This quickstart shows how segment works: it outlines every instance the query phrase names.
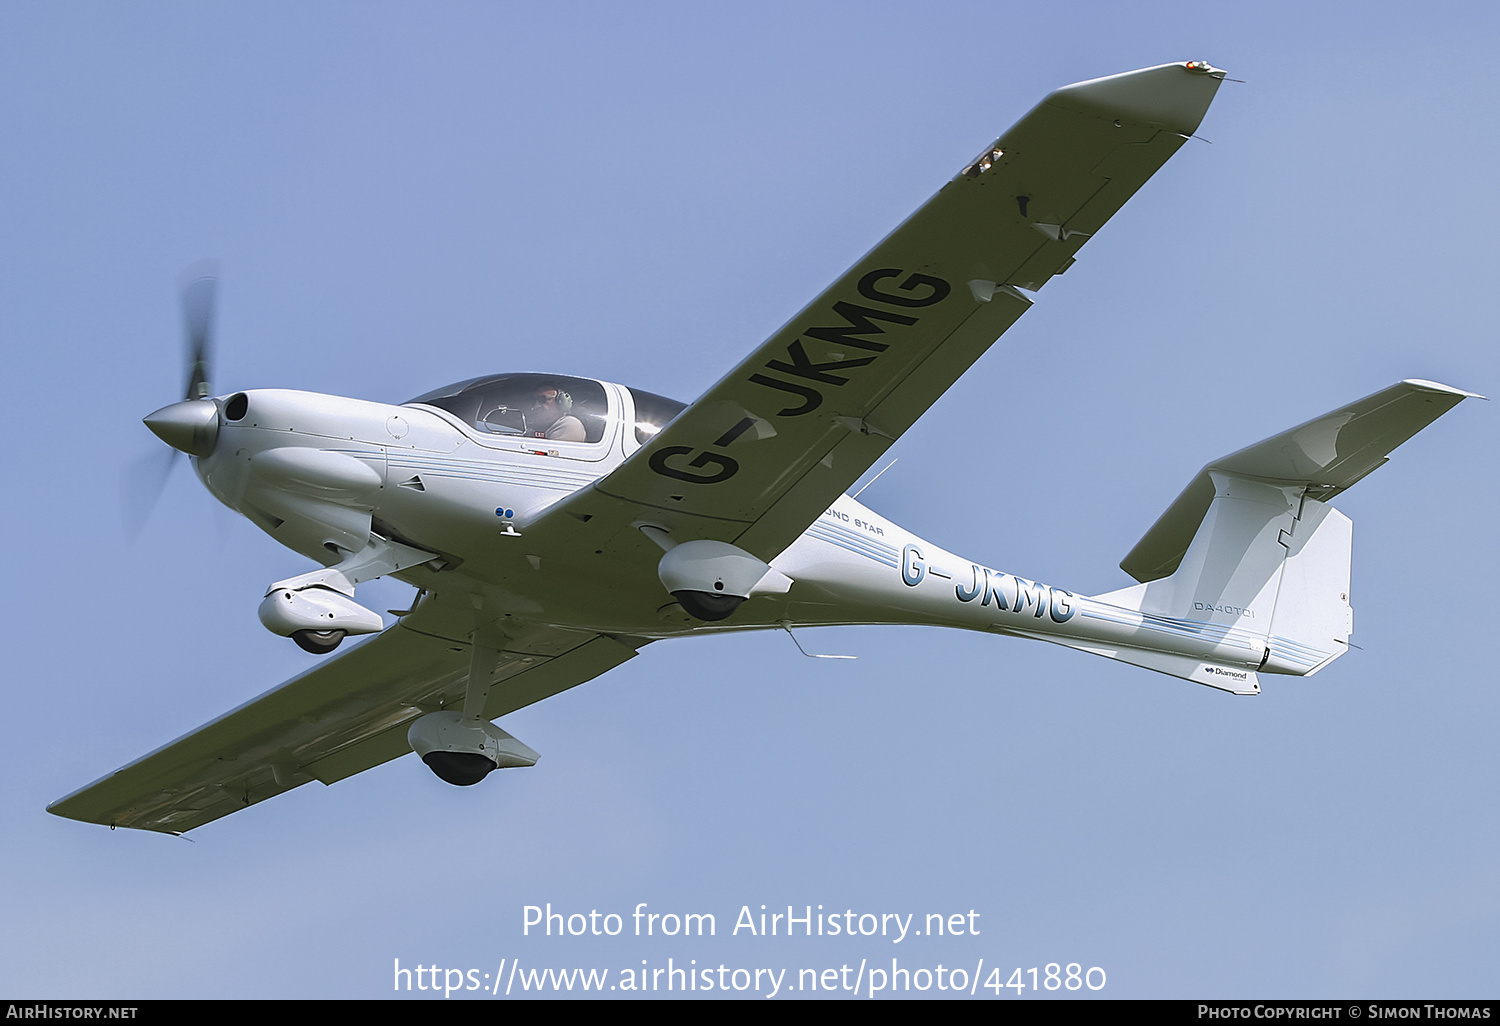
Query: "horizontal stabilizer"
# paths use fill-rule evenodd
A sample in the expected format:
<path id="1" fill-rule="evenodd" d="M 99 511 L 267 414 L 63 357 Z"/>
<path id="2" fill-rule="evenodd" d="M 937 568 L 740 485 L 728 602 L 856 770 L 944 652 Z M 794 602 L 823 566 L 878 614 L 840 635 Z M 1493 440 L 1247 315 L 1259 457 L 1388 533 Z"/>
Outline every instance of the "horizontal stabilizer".
<path id="1" fill-rule="evenodd" d="M 1282 485 L 1305 487 L 1305 497 L 1325 502 L 1385 463 L 1391 451 L 1473 393 L 1430 381 L 1408 380 L 1206 465 L 1119 565 L 1137 581 L 1148 582 L 1167 577 L 1177 569 L 1216 495 L 1211 471 Z"/>

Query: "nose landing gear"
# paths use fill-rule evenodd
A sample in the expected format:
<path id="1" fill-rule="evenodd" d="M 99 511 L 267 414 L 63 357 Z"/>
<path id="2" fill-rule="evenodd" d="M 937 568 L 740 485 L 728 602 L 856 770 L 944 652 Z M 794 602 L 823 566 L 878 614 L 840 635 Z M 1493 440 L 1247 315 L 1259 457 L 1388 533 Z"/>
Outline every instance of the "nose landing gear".
<path id="1" fill-rule="evenodd" d="M 347 635 L 348 631 L 340 630 L 317 631 L 304 629 L 295 631 L 290 635 L 292 639 L 300 648 L 312 654 L 319 655 L 330 653 L 337 648 Z"/>
<path id="2" fill-rule="evenodd" d="M 289 637 L 305 651 L 317 655 L 331 653 L 349 634 L 373 634 L 385 629 L 382 617 L 353 601 L 355 588 L 359 583 L 435 559 L 435 555 L 372 534 L 363 549 L 347 556 L 337 565 L 272 584 L 261 603 L 258 612 L 263 625 L 277 635 Z"/>

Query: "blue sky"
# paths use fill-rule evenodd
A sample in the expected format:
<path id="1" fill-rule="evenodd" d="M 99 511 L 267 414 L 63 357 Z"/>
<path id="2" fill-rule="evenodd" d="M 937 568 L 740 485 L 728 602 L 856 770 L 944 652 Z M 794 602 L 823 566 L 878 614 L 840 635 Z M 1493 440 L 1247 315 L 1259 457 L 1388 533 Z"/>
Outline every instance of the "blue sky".
<path id="1" fill-rule="evenodd" d="M 597 376 L 689 400 L 715 381 L 1052 88 L 1168 60 L 1205 59 L 1231 72 L 1199 134 L 1038 297 L 1037 305 L 892 451 L 899 461 L 861 500 L 914 532 L 984 563 L 1089 594 L 1127 584 L 1116 564 L 1204 462 L 1406 377 L 1426 377 L 1490 395 L 1500 389 L 1491 301 L 1497 214 L 1497 16 L 1488 6 L 1205 4 L 551 4 L 9 4 L 0 7 L 0 323 L 15 414 L 3 524 L 12 554 L 3 595 L 10 730 L 0 791 L 0 993 L 48 997 L 386 997 L 395 961 L 493 973 L 503 957 L 529 968 L 814 968 L 867 965 L 1103 968 L 1111 997 L 1492 997 L 1500 926 L 1494 689 L 1481 596 L 1496 571 L 1496 412 L 1465 402 L 1337 503 L 1355 522 L 1355 651 L 1313 679 L 1265 677 L 1260 697 L 1246 700 L 1050 646 L 949 631 L 865 628 L 807 633 L 810 649 L 860 655 L 853 663 L 803 659 L 783 634 L 661 643 L 602 679 L 504 720 L 543 760 L 459 791 L 406 758 L 330 788 L 311 785 L 178 839 L 94 828 L 45 815 L 45 804 L 312 665 L 254 617 L 265 584 L 308 568 L 179 472 L 135 543 L 120 525 L 120 480 L 159 446 L 138 419 L 181 393 L 178 277 L 204 256 L 222 263 L 216 388 L 290 387 L 392 402 L 477 374 L 528 369 Z M 729 932 L 742 906 L 883 914 L 979 913 L 977 937 L 759 939 Z M 524 907 L 715 914 L 715 938 L 524 937 Z"/>

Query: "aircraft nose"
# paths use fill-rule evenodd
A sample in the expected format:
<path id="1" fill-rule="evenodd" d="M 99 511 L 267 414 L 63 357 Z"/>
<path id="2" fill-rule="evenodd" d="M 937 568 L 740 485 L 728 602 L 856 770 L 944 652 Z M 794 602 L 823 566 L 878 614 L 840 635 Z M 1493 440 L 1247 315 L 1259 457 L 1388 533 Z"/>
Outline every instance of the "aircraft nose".
<path id="1" fill-rule="evenodd" d="M 203 457 L 212 454 L 216 442 L 219 423 L 218 405 L 208 399 L 194 399 L 177 402 L 160 409 L 142 419 L 147 427 L 168 445 L 190 455 Z"/>

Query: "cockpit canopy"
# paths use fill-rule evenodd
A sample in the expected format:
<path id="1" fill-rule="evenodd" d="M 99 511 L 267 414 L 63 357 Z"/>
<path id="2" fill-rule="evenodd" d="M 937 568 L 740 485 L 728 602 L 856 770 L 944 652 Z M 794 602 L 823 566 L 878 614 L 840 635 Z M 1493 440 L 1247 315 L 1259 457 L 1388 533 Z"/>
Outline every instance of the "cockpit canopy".
<path id="1" fill-rule="evenodd" d="M 517 373 L 474 378 L 434 390 L 408 401 L 412 404 L 419 403 L 440 408 L 481 433 L 577 442 L 596 443 L 607 435 L 611 415 L 607 391 L 599 381 L 568 376 L 531 373 Z M 636 415 L 635 434 L 638 444 L 645 444 L 687 405 L 643 390 L 628 389 L 634 400 Z"/>

